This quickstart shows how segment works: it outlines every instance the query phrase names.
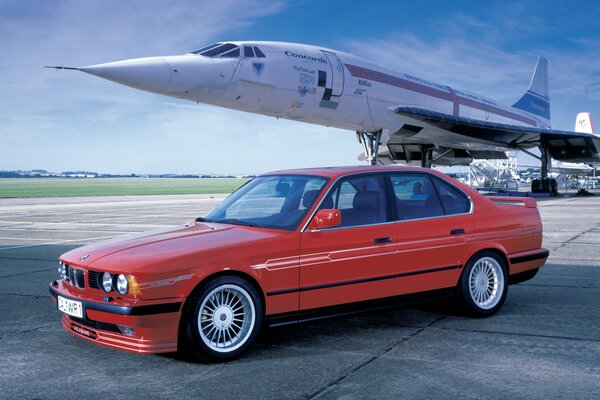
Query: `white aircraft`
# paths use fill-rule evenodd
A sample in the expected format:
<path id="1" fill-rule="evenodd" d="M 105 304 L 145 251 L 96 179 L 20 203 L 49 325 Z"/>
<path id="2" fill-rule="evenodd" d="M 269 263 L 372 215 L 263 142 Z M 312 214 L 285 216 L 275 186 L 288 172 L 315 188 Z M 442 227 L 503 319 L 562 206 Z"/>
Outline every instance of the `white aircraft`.
<path id="1" fill-rule="evenodd" d="M 560 161 L 552 162 L 552 170 L 557 171 L 560 173 L 568 175 L 595 175 L 595 171 L 598 164 L 594 163 L 585 164 L 583 163 L 573 163 Z M 593 134 L 595 133 L 590 112 L 582 112 L 577 114 L 575 125 L 575 132 L 579 132 Z"/>
<path id="2" fill-rule="evenodd" d="M 74 69 L 142 90 L 188 100 L 254 113 L 355 131 L 364 148 L 366 159 L 373 164 L 377 163 L 379 145 L 385 145 L 388 162 L 419 163 L 424 166 L 468 164 L 475 158 L 505 158 L 504 150 L 517 148 L 542 160 L 542 177 L 547 180 L 551 158 L 564 161 L 589 163 L 600 161 L 600 138 L 592 133 L 551 130 L 547 66 L 547 60 L 540 57 L 528 89 L 513 106 L 503 106 L 485 97 L 386 68 L 366 59 L 331 49 L 316 46 L 281 42 L 224 42 L 214 44 L 184 55 L 140 58 L 83 67 L 49 67 L 60 69 Z M 540 148 L 541 157 L 529 152 L 534 147 Z"/>

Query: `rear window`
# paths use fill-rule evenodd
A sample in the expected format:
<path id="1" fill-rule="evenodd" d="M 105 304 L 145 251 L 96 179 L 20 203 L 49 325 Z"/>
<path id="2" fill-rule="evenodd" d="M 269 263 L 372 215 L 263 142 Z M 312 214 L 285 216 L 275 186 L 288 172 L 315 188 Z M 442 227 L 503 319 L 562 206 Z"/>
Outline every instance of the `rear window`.
<path id="1" fill-rule="evenodd" d="M 426 174 L 403 173 L 393 174 L 390 177 L 395 197 L 398 215 L 400 220 L 406 220 L 426 218 L 444 215 L 444 211 L 431 178 Z"/>
<path id="2" fill-rule="evenodd" d="M 430 174 L 422 173 L 392 173 L 390 177 L 395 197 L 399 220 L 406 220 L 435 217 L 440 216 L 461 214 L 470 212 L 471 203 L 467 195 L 458 188 L 439 178 Z"/>
<path id="3" fill-rule="evenodd" d="M 471 204 L 467 196 L 457 188 L 438 178 L 434 178 L 433 181 L 439 195 L 440 200 L 445 213 L 447 215 L 466 213 L 470 211 Z"/>

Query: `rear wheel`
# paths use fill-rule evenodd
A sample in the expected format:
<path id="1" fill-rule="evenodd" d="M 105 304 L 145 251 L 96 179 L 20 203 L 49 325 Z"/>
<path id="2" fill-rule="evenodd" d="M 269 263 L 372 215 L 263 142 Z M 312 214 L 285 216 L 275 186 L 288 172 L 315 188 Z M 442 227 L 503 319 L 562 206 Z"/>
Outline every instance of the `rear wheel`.
<path id="1" fill-rule="evenodd" d="M 502 306 L 506 298 L 508 285 L 506 267 L 505 262 L 495 252 L 489 251 L 483 251 L 475 255 L 468 261 L 462 274 L 458 290 L 461 299 L 466 312 L 471 316 L 480 317 L 486 317 L 495 314 Z"/>
<path id="2" fill-rule="evenodd" d="M 240 355 L 250 347 L 261 328 L 263 316 L 263 308 L 261 298 L 254 287 L 247 281 L 237 276 L 221 276 L 209 282 L 190 299 L 190 305 L 186 311 L 185 332 L 186 352 L 194 358 L 209 361 L 227 361 Z"/>

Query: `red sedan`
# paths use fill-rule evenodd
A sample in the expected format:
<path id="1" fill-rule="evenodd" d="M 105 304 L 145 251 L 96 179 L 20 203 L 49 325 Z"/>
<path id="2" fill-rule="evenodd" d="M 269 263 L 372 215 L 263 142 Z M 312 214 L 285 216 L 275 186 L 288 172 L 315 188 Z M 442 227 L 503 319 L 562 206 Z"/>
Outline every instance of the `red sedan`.
<path id="1" fill-rule="evenodd" d="M 509 284 L 531 279 L 545 262 L 549 252 L 541 247 L 542 227 L 535 199 L 486 197 L 437 171 L 408 167 L 347 167 L 295 170 L 264 174 L 244 185 L 204 217 L 180 227 L 127 236 L 75 249 L 60 256 L 59 279 L 50 284 L 50 293 L 62 315 L 62 323 L 69 332 L 81 338 L 110 347 L 142 353 L 184 351 L 201 359 L 224 360 L 237 356 L 250 346 L 262 327 L 293 323 L 420 299 L 457 297 L 468 314 L 481 318 L 495 314 L 505 301 Z"/>

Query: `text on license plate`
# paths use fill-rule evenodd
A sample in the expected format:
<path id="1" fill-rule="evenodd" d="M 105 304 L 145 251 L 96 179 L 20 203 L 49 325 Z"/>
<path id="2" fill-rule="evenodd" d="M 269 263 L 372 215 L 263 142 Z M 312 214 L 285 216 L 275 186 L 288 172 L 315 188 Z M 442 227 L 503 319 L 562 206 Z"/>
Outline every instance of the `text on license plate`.
<path id="1" fill-rule="evenodd" d="M 61 296 L 57 296 L 57 301 L 58 309 L 66 314 L 80 318 L 83 318 L 83 309 L 82 302 L 68 299 Z"/>

